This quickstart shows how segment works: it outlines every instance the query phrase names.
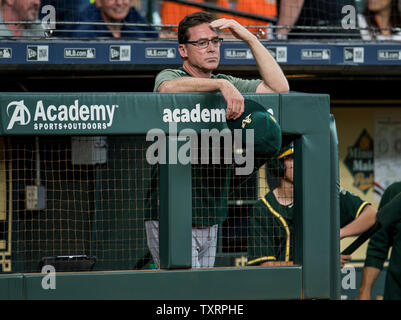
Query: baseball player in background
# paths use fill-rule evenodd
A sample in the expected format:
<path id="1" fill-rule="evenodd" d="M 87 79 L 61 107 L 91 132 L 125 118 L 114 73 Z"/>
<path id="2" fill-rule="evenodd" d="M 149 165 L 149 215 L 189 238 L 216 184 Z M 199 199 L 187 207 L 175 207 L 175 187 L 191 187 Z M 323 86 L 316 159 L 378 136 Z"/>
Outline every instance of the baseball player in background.
<path id="1" fill-rule="evenodd" d="M 359 300 L 371 300 L 371 291 L 383 267 L 383 265 L 388 256 L 390 247 L 392 247 L 389 266 L 387 271 L 383 299 L 388 300 L 392 299 L 397 300 L 401 300 L 401 222 L 394 222 L 387 228 L 382 228 L 371 237 L 366 253 L 365 264 L 362 274 L 362 280 L 359 292 Z M 379 206 L 379 210 L 388 203 L 396 196 L 401 193 L 401 182 L 395 182 L 386 189 L 381 199 Z"/>
<path id="2" fill-rule="evenodd" d="M 294 175 L 293 166 L 294 152 L 293 143 L 283 149 L 274 164 L 270 164 L 269 168 L 278 179 L 278 186 L 271 190 L 255 204 L 249 220 L 248 265 L 274 266 L 275 265 L 293 265 L 294 231 L 293 189 Z M 367 230 L 375 223 L 377 210 L 368 203 L 352 193 L 339 187 L 340 211 L 340 239 L 357 235 Z M 351 256 L 345 256 L 341 255 L 341 262 L 342 266 L 351 259 Z"/>

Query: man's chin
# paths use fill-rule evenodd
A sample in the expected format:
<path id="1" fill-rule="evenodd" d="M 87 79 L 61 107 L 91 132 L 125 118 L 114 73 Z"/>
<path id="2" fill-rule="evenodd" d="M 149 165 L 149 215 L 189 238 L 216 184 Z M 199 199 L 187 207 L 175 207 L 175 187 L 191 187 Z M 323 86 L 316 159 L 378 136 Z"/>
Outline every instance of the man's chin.
<path id="1" fill-rule="evenodd" d="M 205 68 L 210 69 L 208 70 L 213 70 L 217 68 L 219 63 L 218 64 L 218 60 L 214 61 L 209 61 L 205 63 Z"/>
<path id="2" fill-rule="evenodd" d="M 127 15 L 128 15 L 129 11 L 123 11 L 121 12 L 113 12 L 111 18 L 112 19 L 117 22 L 124 20 Z"/>

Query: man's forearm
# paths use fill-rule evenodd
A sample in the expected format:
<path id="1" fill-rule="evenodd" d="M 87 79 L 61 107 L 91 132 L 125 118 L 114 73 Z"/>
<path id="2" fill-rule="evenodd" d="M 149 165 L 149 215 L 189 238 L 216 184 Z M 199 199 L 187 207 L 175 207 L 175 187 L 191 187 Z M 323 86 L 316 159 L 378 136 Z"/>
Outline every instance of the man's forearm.
<path id="1" fill-rule="evenodd" d="M 231 19 L 220 19 L 213 21 L 210 25 L 214 28 L 222 30 L 229 28 L 234 36 L 247 44 L 251 50 L 257 64 L 260 75 L 263 81 L 258 87 L 256 91 L 258 93 L 268 93 L 289 92 L 289 87 L 288 82 L 280 67 L 264 45 L 257 39 L 257 37 L 250 32 L 236 21 Z"/>
<path id="2" fill-rule="evenodd" d="M 369 205 L 364 208 L 364 209 L 358 218 L 342 228 L 341 227 L 340 234 L 340 239 L 342 239 L 346 237 L 355 236 L 360 234 L 366 231 L 371 227 L 373 226 L 376 220 L 376 215 L 377 211 L 373 206 Z"/>
<path id="3" fill-rule="evenodd" d="M 244 99 L 241 93 L 228 81 L 224 79 L 196 78 L 197 77 L 182 77 L 171 80 L 167 80 L 161 83 L 156 91 L 163 93 L 194 92 L 207 92 L 220 91 L 224 98 L 227 104 L 226 113 L 226 118 L 235 120 L 244 112 Z"/>
<path id="4" fill-rule="evenodd" d="M 171 92 L 169 93 L 190 92 L 211 92 L 215 91 L 220 90 L 223 84 L 221 79 L 211 79 L 191 77 L 181 77 L 178 78 L 162 82 L 158 88 L 158 92 L 166 93 Z"/>
<path id="5" fill-rule="evenodd" d="M 370 299 L 371 291 L 381 271 L 380 269 L 373 267 L 367 266 L 363 268 L 362 279 L 361 285 L 359 291 L 359 299 L 361 300 Z"/>
<path id="6" fill-rule="evenodd" d="M 257 64 L 260 75 L 263 81 L 259 86 L 256 92 L 259 93 L 270 93 L 289 92 L 289 85 L 287 80 L 281 68 L 272 56 L 266 47 L 254 36 L 247 41 L 248 46 L 251 50 Z"/>

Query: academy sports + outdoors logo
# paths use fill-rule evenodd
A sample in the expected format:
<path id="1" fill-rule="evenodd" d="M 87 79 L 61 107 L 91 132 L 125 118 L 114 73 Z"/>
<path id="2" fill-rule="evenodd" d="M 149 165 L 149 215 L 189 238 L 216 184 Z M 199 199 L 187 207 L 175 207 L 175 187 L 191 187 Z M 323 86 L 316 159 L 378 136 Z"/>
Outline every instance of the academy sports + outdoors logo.
<path id="1" fill-rule="evenodd" d="M 24 100 L 17 101 L 13 101 L 8 104 L 6 109 L 7 115 L 10 119 L 7 126 L 7 130 L 13 130 L 16 125 L 21 126 L 29 126 L 33 121 L 33 130 L 38 131 L 76 130 L 89 130 L 93 131 L 100 130 L 104 130 L 112 126 L 116 110 L 120 107 L 114 104 L 113 105 L 95 104 L 90 105 L 80 104 L 77 98 L 72 105 L 45 105 L 42 99 L 37 101 L 35 109 L 32 114 L 30 110 L 25 104 Z"/>
<path id="2" fill-rule="evenodd" d="M 32 108 L 27 107 L 24 100 L 10 102 L 6 108 L 6 112 L 9 119 L 7 130 L 12 130 L 17 126 L 28 126 L 33 120 L 33 130 L 38 131 L 67 130 L 102 130 L 106 129 L 112 125 L 116 110 L 120 107 L 116 104 L 109 105 L 107 104 L 95 104 L 89 105 L 81 104 L 77 98 L 72 105 L 64 104 L 57 105 L 51 104 L 46 105 L 42 99 L 37 101 L 32 105 L 36 105 L 35 109 L 32 113 Z M 226 122 L 225 113 L 225 109 L 213 109 L 201 108 L 199 103 L 193 108 L 181 108 L 164 109 L 163 114 L 162 121 L 166 123 L 173 122 L 194 122 Z"/>
<path id="3" fill-rule="evenodd" d="M 10 107 L 15 107 L 14 112 L 8 125 L 7 130 L 11 130 L 13 127 L 15 122 L 18 121 L 20 125 L 24 126 L 30 123 L 31 119 L 31 115 L 28 109 L 24 104 L 23 100 L 19 101 L 14 101 L 8 104 L 6 111 L 8 116 L 10 117 L 9 110 Z"/>

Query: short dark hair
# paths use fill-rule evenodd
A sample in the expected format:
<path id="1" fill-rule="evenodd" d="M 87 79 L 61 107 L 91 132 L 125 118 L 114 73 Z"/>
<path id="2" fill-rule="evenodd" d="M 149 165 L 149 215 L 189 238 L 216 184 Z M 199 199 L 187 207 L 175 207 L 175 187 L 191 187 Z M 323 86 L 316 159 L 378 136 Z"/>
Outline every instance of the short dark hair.
<path id="1" fill-rule="evenodd" d="M 211 13 L 205 12 L 199 11 L 201 12 L 197 12 L 190 14 L 183 18 L 179 24 L 178 29 L 178 44 L 182 44 L 186 43 L 189 39 L 188 30 L 189 28 L 197 26 L 204 23 L 209 23 L 216 19 L 215 18 Z"/>

